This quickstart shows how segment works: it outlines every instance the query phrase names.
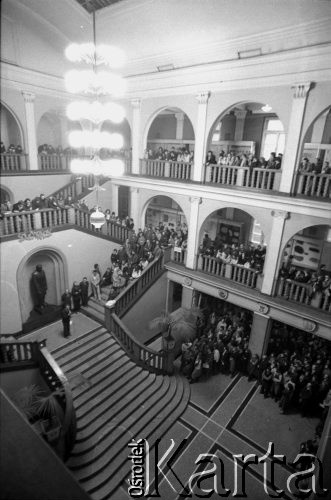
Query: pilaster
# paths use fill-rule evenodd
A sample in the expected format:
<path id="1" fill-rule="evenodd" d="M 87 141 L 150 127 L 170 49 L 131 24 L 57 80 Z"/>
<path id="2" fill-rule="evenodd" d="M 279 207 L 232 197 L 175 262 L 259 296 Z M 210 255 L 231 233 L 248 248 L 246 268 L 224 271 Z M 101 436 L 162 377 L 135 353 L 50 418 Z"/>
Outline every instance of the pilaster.
<path id="1" fill-rule="evenodd" d="M 243 141 L 244 130 L 245 120 L 247 114 L 247 110 L 236 110 L 235 113 L 236 119 L 236 123 L 234 140 L 237 141 Z"/>
<path id="2" fill-rule="evenodd" d="M 207 92 L 202 92 L 197 95 L 196 98 L 198 102 L 198 110 L 196 126 L 195 135 L 194 165 L 193 174 L 193 180 L 200 182 L 203 180 L 204 176 L 205 151 L 206 147 L 205 140 L 206 142 L 206 125 L 208 102 L 210 95 L 210 91 L 205 91 Z"/>
<path id="3" fill-rule="evenodd" d="M 140 212 L 139 193 L 139 189 L 130 187 L 130 217 L 133 219 L 134 223 L 134 227 L 135 231 L 138 231 L 138 229 L 141 225 L 140 216 Z"/>
<path id="4" fill-rule="evenodd" d="M 307 98 L 311 86 L 311 82 L 306 82 L 302 83 L 299 83 L 292 86 L 293 92 L 293 96 L 291 112 L 289 123 L 283 162 L 282 167 L 282 175 L 280 185 L 280 191 L 283 192 L 290 193 L 294 182 L 295 172 L 299 162 L 300 144 L 300 140 Z"/>
<path id="5" fill-rule="evenodd" d="M 199 207 L 203 200 L 199 197 L 191 197 L 190 200 L 191 207 L 188 228 L 189 226 L 188 237 L 187 251 L 186 266 L 187 268 L 194 269 L 195 263 L 195 259 L 196 251 L 198 244 L 197 239 L 198 241 L 198 227 L 199 211 Z"/>
<path id="6" fill-rule="evenodd" d="M 29 157 L 29 170 L 38 170 L 38 153 L 36 133 L 35 115 L 34 108 L 35 94 L 27 91 L 22 91 L 23 96 L 25 105 L 26 128 L 27 134 L 27 146 Z"/>

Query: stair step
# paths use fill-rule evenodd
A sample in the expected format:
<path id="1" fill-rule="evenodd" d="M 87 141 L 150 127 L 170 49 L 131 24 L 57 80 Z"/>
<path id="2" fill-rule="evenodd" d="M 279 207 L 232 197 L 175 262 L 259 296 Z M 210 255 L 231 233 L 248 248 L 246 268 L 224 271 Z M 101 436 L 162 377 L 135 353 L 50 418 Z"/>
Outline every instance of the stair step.
<path id="1" fill-rule="evenodd" d="M 86 362 L 92 361 L 96 359 L 100 359 L 105 356 L 106 352 L 111 356 L 111 350 L 119 347 L 110 336 L 105 336 L 102 343 L 99 342 L 94 345 L 86 352 L 80 356 L 68 359 L 64 362 L 60 361 L 59 364 L 63 370 L 63 371 L 67 373 L 80 367 L 81 373 Z"/>
<path id="2" fill-rule="evenodd" d="M 180 416 L 186 408 L 188 401 L 190 388 L 184 388 L 183 381 L 179 380 L 177 379 L 177 389 L 175 395 L 170 399 L 167 398 L 167 405 L 163 410 L 161 416 L 151 420 L 141 432 L 137 432 L 132 434 L 137 439 L 143 438 L 148 440 L 150 450 L 154 445 L 156 440 L 162 437 L 171 426 Z M 125 478 L 129 476 L 131 469 L 131 464 L 128 458 L 128 453 L 127 442 L 121 451 L 117 454 L 115 459 L 111 462 L 111 466 L 107 468 L 108 478 L 103 474 L 103 482 L 96 486 L 96 480 L 102 478 L 97 476 L 91 480 L 82 484 L 91 495 L 94 500 L 108 500 Z M 185 398 L 182 397 L 185 393 Z"/>
<path id="3" fill-rule="evenodd" d="M 117 381 L 106 386 L 101 386 L 101 390 L 90 399 L 85 404 L 81 406 L 77 412 L 77 441 L 85 439 L 88 432 L 94 432 L 94 428 L 98 425 L 95 421 L 98 418 L 121 398 L 125 397 L 130 390 L 134 390 L 139 383 L 145 381 L 149 374 L 136 366 L 136 369 L 133 368 L 124 375 L 121 376 Z M 87 431 L 86 427 L 90 427 L 91 429 Z M 111 409 L 113 415 L 114 408 Z"/>
<path id="4" fill-rule="evenodd" d="M 55 359 L 58 359 L 61 355 L 62 352 L 66 353 L 75 348 L 76 345 L 82 345 L 86 342 L 87 344 L 89 341 L 89 339 L 93 339 L 95 335 L 94 334 L 100 330 L 104 330 L 104 327 L 103 327 L 99 325 L 99 326 L 77 337 L 73 338 L 65 343 L 65 344 L 58 347 L 51 351 L 52 355 Z"/>
<path id="5" fill-rule="evenodd" d="M 175 399 L 177 386 L 176 382 L 168 384 L 167 389 L 163 391 L 162 396 L 151 398 L 149 410 L 154 410 L 145 413 L 135 420 L 130 427 L 130 435 L 126 434 L 122 434 L 112 447 L 111 452 L 111 457 L 116 457 L 116 460 L 113 460 L 108 453 L 102 455 L 86 470 L 75 471 L 75 476 L 84 484 L 84 488 L 91 494 L 110 481 L 114 474 L 119 471 L 114 484 L 112 490 L 122 481 L 118 478 L 124 473 L 123 479 L 127 473 L 127 469 L 130 465 L 127 457 L 128 453 L 127 445 L 131 437 L 143 438 L 148 437 L 152 430 L 158 428 L 164 418 L 164 414 L 169 415 L 167 409 L 169 402 Z M 121 433 L 115 431 L 113 438 Z M 123 473 L 121 468 L 125 464 Z"/>
<path id="6" fill-rule="evenodd" d="M 73 397 L 76 410 L 77 410 L 83 405 L 85 401 L 92 399 L 95 394 L 102 390 L 104 381 L 111 383 L 115 382 L 119 377 L 124 376 L 124 374 L 135 366 L 123 353 L 120 349 L 113 357 L 111 364 L 109 358 L 102 363 L 97 363 L 88 370 L 84 372 L 84 376 L 89 381 L 89 388 L 82 388 L 78 387 L 73 389 Z"/>
<path id="7" fill-rule="evenodd" d="M 89 301 L 87 308 L 88 307 L 89 307 L 99 312 L 104 314 L 104 302 L 100 302 L 95 300 L 96 299 L 91 298 Z"/>
<path id="8" fill-rule="evenodd" d="M 58 363 L 64 366 L 75 359 L 81 359 L 85 352 L 90 352 L 94 348 L 104 342 L 108 345 L 115 342 L 114 340 L 104 328 L 102 328 L 102 331 L 98 331 L 94 337 L 92 336 L 86 341 L 82 344 L 77 342 L 77 344 L 73 345 L 71 349 L 66 352 L 62 352 L 59 356 L 55 355 L 54 357 Z"/>
<path id="9" fill-rule="evenodd" d="M 127 413 L 132 410 L 132 405 L 134 408 L 144 403 L 146 399 L 157 391 L 159 386 L 155 384 L 155 377 L 142 374 L 136 385 L 132 389 L 120 396 L 114 396 L 113 400 L 109 398 L 109 404 L 104 404 L 100 410 L 100 414 L 96 415 L 94 425 L 87 426 L 81 430 L 80 426 L 80 422 L 78 422 L 79 425 L 77 438 L 77 442 L 72 453 L 72 457 L 88 454 L 95 449 L 96 436 L 95 435 L 100 429 L 104 431 L 109 422 L 116 422 L 116 426 L 125 423 L 125 418 Z M 103 439 L 107 435 L 103 432 Z M 142 382 L 138 388 L 140 381 Z M 80 458 L 78 461 L 80 466 Z"/>
<path id="10" fill-rule="evenodd" d="M 134 436 L 137 434 L 132 429 L 143 429 L 144 425 L 154 418 L 160 405 L 162 408 L 165 403 L 164 397 L 168 392 L 171 385 L 168 377 L 162 379 L 162 377 L 157 377 L 156 382 L 158 390 L 153 392 L 151 396 L 143 402 L 146 404 L 136 407 L 133 400 L 131 405 L 125 408 L 120 420 L 116 419 L 114 423 L 116 427 L 112 428 L 110 433 L 103 437 L 102 441 L 98 441 L 98 449 L 95 448 L 91 457 L 88 453 L 87 457 L 79 457 L 79 460 L 76 459 L 72 468 L 72 463 L 70 458 L 67 464 L 69 468 L 75 470 L 75 476 L 81 481 L 85 482 L 93 479 L 94 475 L 109 477 L 107 468 L 111 463 L 114 457 L 120 452 L 123 447 L 127 447 L 129 436 Z M 108 425 L 113 423 L 110 418 Z M 119 422 L 124 424 L 118 427 Z M 87 490 L 90 491 L 90 485 Z"/>
<path id="11" fill-rule="evenodd" d="M 101 313 L 95 309 L 89 306 L 85 306 L 81 307 L 81 312 L 82 312 L 87 316 L 94 320 L 98 321 L 99 323 L 104 324 L 105 322 L 105 317 L 104 313 L 105 312 Z"/>

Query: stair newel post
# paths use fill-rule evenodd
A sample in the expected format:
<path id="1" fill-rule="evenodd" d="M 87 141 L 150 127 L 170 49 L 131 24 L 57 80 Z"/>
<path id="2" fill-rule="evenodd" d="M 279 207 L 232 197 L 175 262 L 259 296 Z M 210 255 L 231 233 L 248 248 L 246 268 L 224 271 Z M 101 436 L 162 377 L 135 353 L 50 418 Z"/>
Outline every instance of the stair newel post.
<path id="1" fill-rule="evenodd" d="M 68 208 L 68 222 L 70 225 L 74 225 L 75 223 L 75 209 L 73 207 L 69 207 L 71 208 Z"/>

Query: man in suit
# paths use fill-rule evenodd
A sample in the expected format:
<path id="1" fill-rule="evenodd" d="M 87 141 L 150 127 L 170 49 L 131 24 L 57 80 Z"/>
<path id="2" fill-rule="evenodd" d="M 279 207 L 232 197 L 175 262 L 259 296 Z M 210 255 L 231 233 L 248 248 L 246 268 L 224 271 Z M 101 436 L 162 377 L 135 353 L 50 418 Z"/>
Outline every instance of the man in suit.
<path id="1" fill-rule="evenodd" d="M 80 283 L 81 295 L 82 306 L 86 306 L 88 305 L 89 291 L 89 283 L 87 279 L 87 277 L 83 277 L 83 279 Z"/>

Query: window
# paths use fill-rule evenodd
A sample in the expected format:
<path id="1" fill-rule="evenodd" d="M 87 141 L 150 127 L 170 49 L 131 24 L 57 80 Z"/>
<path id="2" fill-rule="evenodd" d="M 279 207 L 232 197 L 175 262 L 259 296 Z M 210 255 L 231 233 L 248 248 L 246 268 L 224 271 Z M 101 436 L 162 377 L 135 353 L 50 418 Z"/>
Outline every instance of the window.
<path id="1" fill-rule="evenodd" d="M 262 142 L 261 155 L 262 156 L 267 159 L 269 158 L 271 152 L 275 152 L 277 154 L 281 153 L 282 154 L 284 153 L 285 145 L 285 134 L 283 126 L 280 120 L 275 118 L 266 119 Z"/>
<path id="2" fill-rule="evenodd" d="M 221 120 L 217 125 L 215 129 L 214 130 L 212 138 L 212 142 L 216 142 L 220 141 L 221 133 Z"/>

